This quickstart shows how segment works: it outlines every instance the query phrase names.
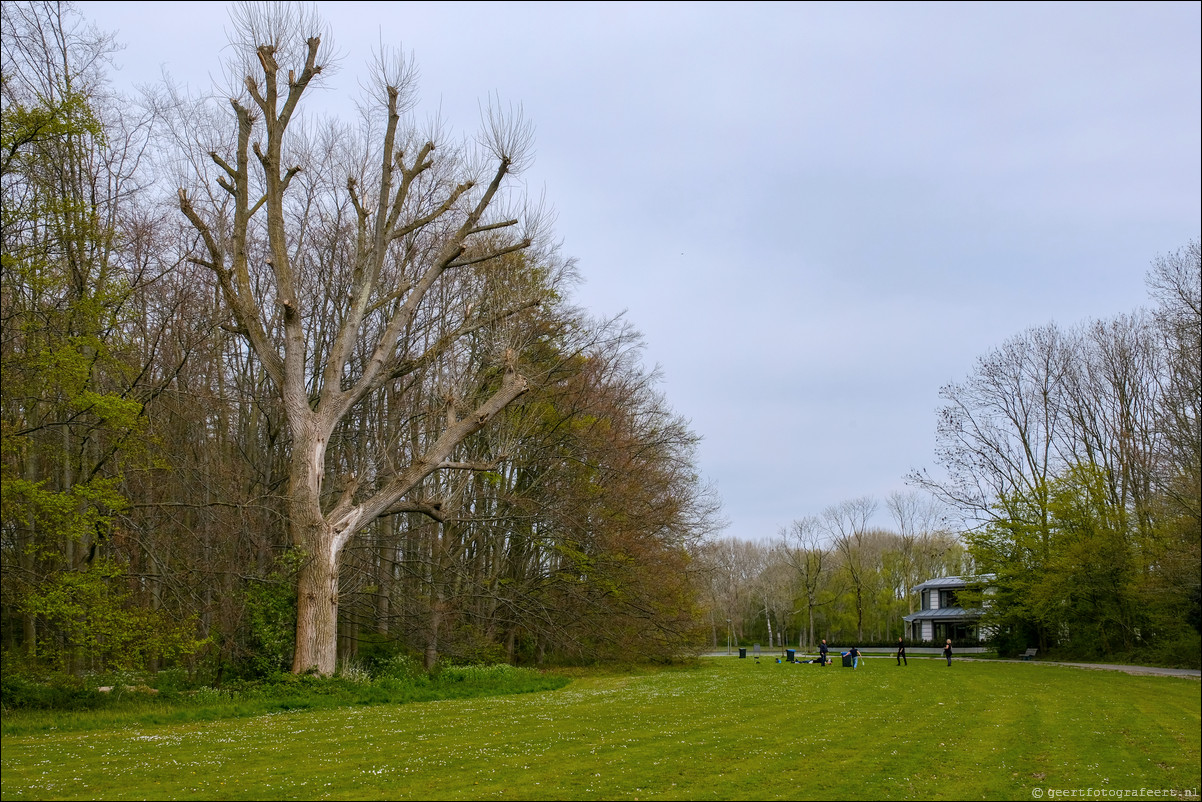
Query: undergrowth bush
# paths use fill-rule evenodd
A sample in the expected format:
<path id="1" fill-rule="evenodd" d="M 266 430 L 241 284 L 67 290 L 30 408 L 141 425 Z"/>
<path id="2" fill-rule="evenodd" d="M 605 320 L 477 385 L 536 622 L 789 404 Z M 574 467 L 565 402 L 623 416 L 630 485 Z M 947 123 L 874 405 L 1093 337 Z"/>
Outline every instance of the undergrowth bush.
<path id="1" fill-rule="evenodd" d="M 89 710 L 104 707 L 111 699 L 94 687 L 89 687 L 82 678 L 68 675 L 55 675 L 41 682 L 23 675 L 6 673 L 0 680 L 0 709 L 6 711 L 20 709 L 43 710 Z"/>
<path id="2" fill-rule="evenodd" d="M 132 723 L 160 723 L 242 717 L 282 711 L 413 702 L 554 690 L 570 682 L 566 676 L 506 665 L 439 665 L 435 671 L 427 674 L 415 658 L 398 654 L 381 663 L 374 673 L 357 664 L 345 664 L 337 675 L 330 677 L 308 674 L 275 673 L 258 680 L 233 680 L 220 687 L 190 687 L 184 675 L 145 676 L 104 674 L 84 678 L 65 675 L 37 678 L 18 673 L 5 674 L 0 689 L 0 705 L 5 713 L 0 728 L 4 733 L 31 732 L 53 729 L 82 730 Z"/>
<path id="3" fill-rule="evenodd" d="M 402 653 L 396 653 L 377 663 L 374 673 L 376 677 L 388 678 L 400 680 L 410 680 L 420 677 L 425 677 L 426 673 L 422 665 L 415 657 Z"/>

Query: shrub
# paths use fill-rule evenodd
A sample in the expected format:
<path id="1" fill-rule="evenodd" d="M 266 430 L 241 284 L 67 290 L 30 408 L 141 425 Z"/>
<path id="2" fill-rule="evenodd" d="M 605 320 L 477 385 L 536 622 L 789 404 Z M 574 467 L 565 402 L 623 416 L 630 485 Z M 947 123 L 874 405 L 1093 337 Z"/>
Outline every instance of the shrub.
<path id="1" fill-rule="evenodd" d="M 388 678 L 396 680 L 412 681 L 420 677 L 425 677 L 426 673 L 420 661 L 411 655 L 397 652 L 387 659 L 377 664 L 375 673 L 378 678 Z"/>
<path id="2" fill-rule="evenodd" d="M 265 580 L 252 583 L 246 591 L 245 598 L 250 627 L 251 643 L 249 666 L 253 676 L 268 676 L 275 672 L 287 671 L 291 663 L 295 646 L 296 606 L 296 575 L 304 555 L 294 549 L 279 556 L 272 571 Z"/>
<path id="3" fill-rule="evenodd" d="M 0 679 L 0 706 L 5 710 L 87 710 L 98 709 L 110 703 L 111 697 L 85 684 L 81 678 L 65 675 L 57 675 L 49 681 L 41 682 L 19 674 L 7 673 Z"/>
<path id="4" fill-rule="evenodd" d="M 61 571 L 48 578 L 21 601 L 22 610 L 38 617 L 42 634 L 37 652 L 55 668 L 66 669 L 86 660 L 93 666 L 126 669 L 144 668 L 156 660 L 170 661 L 195 654 L 209 642 L 197 637 L 198 619 L 194 616 L 176 622 L 166 612 L 139 606 L 126 587 L 127 578 L 123 568 L 112 560 L 98 559 L 85 571 Z"/>

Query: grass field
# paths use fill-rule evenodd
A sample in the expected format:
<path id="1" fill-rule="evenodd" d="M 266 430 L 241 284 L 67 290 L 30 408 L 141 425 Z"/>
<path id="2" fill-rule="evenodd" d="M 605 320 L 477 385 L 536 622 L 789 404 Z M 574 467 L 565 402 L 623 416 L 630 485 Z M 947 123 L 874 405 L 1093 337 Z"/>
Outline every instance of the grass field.
<path id="1" fill-rule="evenodd" d="M 281 713 L 221 721 L 3 737 L 2 799 L 1046 799 L 1076 793 L 1076 798 L 1122 798 L 1121 791 L 1198 798 L 1202 699 L 1198 680 L 1141 676 L 1035 664 L 914 659 L 904 668 L 885 658 L 866 659 L 860 670 L 709 657 L 695 668 L 623 673 L 580 671 L 563 690 L 514 696 Z"/>

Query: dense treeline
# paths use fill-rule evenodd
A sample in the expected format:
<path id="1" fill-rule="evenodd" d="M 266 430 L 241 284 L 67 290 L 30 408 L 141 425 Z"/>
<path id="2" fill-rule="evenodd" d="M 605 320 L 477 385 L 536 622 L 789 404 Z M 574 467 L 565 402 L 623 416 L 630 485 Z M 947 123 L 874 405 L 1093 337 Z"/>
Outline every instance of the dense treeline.
<path id="1" fill-rule="evenodd" d="M 305 87 L 321 80 L 319 25 L 292 6 L 240 6 L 234 71 L 249 78 L 233 113 L 167 92 L 137 104 L 114 93 L 105 72 L 116 43 L 88 26 L 69 3 L 5 3 L 3 9 L 3 644 L 5 660 L 74 671 L 181 664 L 219 674 L 316 669 L 329 674 L 318 625 L 304 620 L 333 610 L 338 659 L 376 660 L 401 651 L 436 660 L 591 660 L 625 652 L 666 660 L 701 643 L 687 555 L 715 521 L 716 503 L 694 470 L 696 437 L 656 391 L 657 376 L 642 367 L 640 336 L 622 321 L 595 321 L 571 306 L 572 263 L 558 256 L 537 208 L 527 215 L 506 182 L 524 163 L 529 130 L 521 120 L 490 113 L 482 136 L 461 145 L 406 126 L 415 70 L 403 58 L 381 64 L 379 93 L 386 115 L 367 120 L 362 133 L 312 117 L 290 132 Z M 297 634 L 318 643 L 302 659 Z M 315 506 L 297 503 L 315 487 Z"/>

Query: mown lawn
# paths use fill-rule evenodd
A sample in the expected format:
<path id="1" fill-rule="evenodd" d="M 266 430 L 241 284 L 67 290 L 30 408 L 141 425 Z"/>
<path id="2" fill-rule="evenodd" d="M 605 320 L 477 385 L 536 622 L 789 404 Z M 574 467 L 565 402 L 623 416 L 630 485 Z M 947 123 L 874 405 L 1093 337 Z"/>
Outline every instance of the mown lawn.
<path id="1" fill-rule="evenodd" d="M 1200 770 L 1202 686 L 1197 680 L 1141 676 L 1035 664 L 914 659 L 899 669 L 891 658 L 868 658 L 860 670 L 776 663 L 771 659 L 706 658 L 697 668 L 630 673 L 579 672 L 564 690 L 524 695 L 283 713 L 210 722 L 15 736 L 2 739 L 2 799 L 1018 799 L 1053 798 L 1053 791 L 1094 790 L 1093 798 L 1116 798 L 1118 791 L 1189 791 L 1197 798 Z"/>

